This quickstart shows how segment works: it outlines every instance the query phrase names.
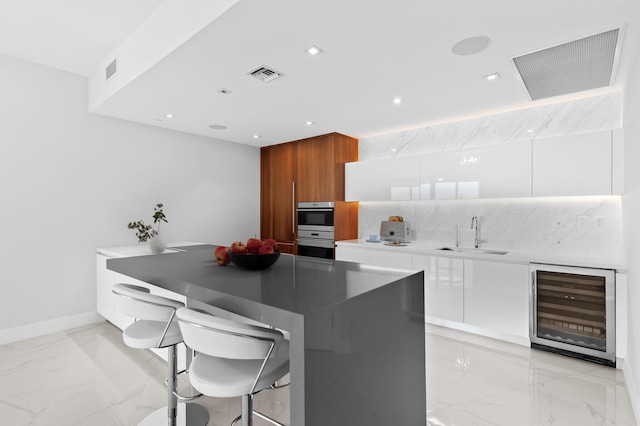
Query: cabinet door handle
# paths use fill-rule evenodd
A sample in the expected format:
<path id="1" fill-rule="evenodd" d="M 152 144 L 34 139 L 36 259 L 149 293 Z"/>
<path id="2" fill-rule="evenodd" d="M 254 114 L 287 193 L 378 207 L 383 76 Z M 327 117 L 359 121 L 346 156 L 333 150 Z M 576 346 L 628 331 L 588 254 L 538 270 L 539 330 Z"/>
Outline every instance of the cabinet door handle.
<path id="1" fill-rule="evenodd" d="M 292 234 L 295 235 L 295 181 L 293 181 L 292 184 Z"/>

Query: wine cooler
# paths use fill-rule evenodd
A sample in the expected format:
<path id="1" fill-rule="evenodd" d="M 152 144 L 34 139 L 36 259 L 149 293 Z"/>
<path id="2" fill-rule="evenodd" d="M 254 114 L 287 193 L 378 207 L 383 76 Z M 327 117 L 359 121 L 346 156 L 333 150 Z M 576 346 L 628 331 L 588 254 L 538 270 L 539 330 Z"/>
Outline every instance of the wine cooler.
<path id="1" fill-rule="evenodd" d="M 615 367 L 615 275 L 613 270 L 597 269 L 536 264 L 531 264 L 532 284 L 530 335 L 532 348 L 555 352 Z"/>

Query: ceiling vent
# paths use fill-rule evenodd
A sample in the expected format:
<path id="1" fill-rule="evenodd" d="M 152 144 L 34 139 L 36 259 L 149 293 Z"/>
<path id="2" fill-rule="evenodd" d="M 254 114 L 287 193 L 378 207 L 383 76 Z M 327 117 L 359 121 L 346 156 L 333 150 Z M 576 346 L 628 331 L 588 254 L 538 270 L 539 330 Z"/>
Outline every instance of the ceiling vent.
<path id="1" fill-rule="evenodd" d="M 115 58 L 105 69 L 106 81 L 107 81 L 117 73 L 117 58 Z"/>
<path id="2" fill-rule="evenodd" d="M 618 62 L 619 51 L 622 37 L 621 30 L 618 28 L 613 30 L 513 58 L 514 63 L 532 100 L 536 100 L 588 90 L 607 86 L 613 83 Z"/>
<path id="3" fill-rule="evenodd" d="M 266 83 L 274 80 L 285 75 L 271 68 L 270 68 L 263 65 L 259 67 L 247 73 L 247 74 L 252 76 Z"/>

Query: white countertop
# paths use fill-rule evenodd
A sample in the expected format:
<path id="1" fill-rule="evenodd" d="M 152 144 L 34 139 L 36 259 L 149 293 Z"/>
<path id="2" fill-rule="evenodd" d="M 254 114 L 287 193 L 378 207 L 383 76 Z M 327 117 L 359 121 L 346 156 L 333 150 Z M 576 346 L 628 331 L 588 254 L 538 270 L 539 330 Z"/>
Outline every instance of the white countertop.
<path id="1" fill-rule="evenodd" d="M 97 254 L 101 254 L 110 258 L 117 258 L 138 256 L 153 255 L 150 249 L 148 241 L 145 243 L 139 243 L 135 245 L 100 247 L 96 249 Z M 174 247 L 181 247 L 204 244 L 205 243 L 193 242 L 175 242 L 167 244 L 167 249 L 161 254 L 178 252 L 183 250 L 171 248 Z"/>
<path id="2" fill-rule="evenodd" d="M 505 250 L 507 254 L 494 254 L 437 250 L 444 246 L 418 242 L 410 242 L 402 246 L 394 246 L 379 242 L 375 243 L 362 240 L 344 240 L 336 242 L 336 246 L 405 252 L 410 254 L 414 253 L 442 257 L 449 257 L 523 264 L 536 263 L 586 267 L 592 268 L 613 269 L 621 273 L 626 273 L 626 266 L 621 259 L 584 257 L 570 255 L 541 252 L 526 252 Z M 490 250 L 495 248 L 489 247 L 483 247 Z"/>

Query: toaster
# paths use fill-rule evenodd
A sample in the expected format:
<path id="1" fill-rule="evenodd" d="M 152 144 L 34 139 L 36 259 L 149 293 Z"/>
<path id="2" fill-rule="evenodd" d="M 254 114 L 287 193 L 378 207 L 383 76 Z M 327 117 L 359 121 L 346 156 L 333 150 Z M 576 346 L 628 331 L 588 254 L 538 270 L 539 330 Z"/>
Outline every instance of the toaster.
<path id="1" fill-rule="evenodd" d="M 382 220 L 380 230 L 380 236 L 381 240 L 385 241 L 389 241 L 408 242 L 410 238 L 410 224 L 407 222 L 383 221 Z"/>

